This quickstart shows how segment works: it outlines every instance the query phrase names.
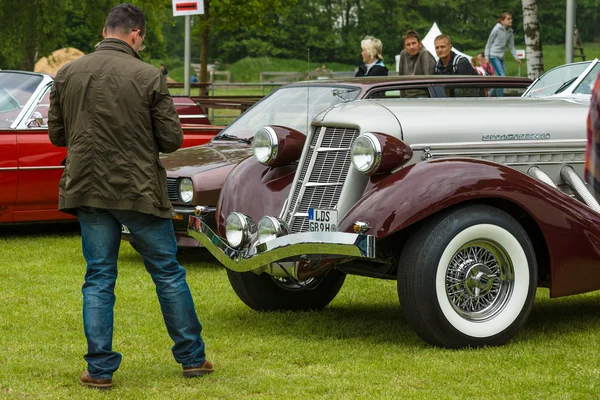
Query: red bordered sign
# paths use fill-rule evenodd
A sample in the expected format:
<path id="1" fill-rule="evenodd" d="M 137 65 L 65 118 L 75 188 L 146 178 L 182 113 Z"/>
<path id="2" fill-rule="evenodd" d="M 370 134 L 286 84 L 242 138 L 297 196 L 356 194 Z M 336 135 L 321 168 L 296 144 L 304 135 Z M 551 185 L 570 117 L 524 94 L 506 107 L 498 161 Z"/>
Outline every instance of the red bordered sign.
<path id="1" fill-rule="evenodd" d="M 173 15 L 178 16 L 193 15 L 204 14 L 204 0 L 172 0 L 173 10 Z"/>

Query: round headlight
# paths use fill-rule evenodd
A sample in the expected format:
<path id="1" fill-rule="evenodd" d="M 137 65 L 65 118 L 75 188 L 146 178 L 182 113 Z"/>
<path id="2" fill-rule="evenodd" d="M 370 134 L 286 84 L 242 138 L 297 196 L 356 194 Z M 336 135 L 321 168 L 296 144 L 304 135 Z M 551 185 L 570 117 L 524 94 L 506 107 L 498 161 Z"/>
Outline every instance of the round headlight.
<path id="1" fill-rule="evenodd" d="M 265 216 L 261 218 L 258 224 L 258 238 L 261 243 L 263 243 L 281 236 L 287 235 L 289 231 L 288 225 L 281 219 L 269 216 Z"/>
<path id="2" fill-rule="evenodd" d="M 371 133 L 366 133 L 366 134 L 359 136 L 355 141 L 352 147 L 351 154 L 352 163 L 357 170 L 363 173 L 368 173 L 377 167 L 381 160 L 381 147 L 378 140 Z"/>
<path id="3" fill-rule="evenodd" d="M 228 217 L 225 224 L 225 232 L 227 240 L 230 246 L 237 249 L 251 242 L 256 237 L 257 227 L 253 220 L 249 217 L 241 213 L 233 212 Z"/>
<path id="4" fill-rule="evenodd" d="M 254 155 L 258 162 L 265 164 L 270 162 L 276 157 L 278 150 L 278 139 L 274 130 L 271 127 L 267 126 L 258 130 L 253 139 L 252 143 Z"/>
<path id="5" fill-rule="evenodd" d="M 193 197 L 193 184 L 191 179 L 187 178 L 184 178 L 179 181 L 179 197 L 181 201 L 185 203 L 189 203 L 192 201 Z"/>

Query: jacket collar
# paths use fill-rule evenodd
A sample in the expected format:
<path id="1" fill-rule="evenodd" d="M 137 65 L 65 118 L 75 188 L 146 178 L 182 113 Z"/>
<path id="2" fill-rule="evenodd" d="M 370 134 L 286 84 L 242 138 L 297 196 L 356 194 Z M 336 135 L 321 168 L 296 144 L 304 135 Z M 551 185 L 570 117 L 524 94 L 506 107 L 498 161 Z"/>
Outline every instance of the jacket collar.
<path id="1" fill-rule="evenodd" d="M 143 60 L 139 54 L 130 46 L 125 42 L 119 39 L 110 38 L 105 39 L 97 45 L 95 51 L 104 51 L 106 50 L 123 52 L 141 60 Z"/>

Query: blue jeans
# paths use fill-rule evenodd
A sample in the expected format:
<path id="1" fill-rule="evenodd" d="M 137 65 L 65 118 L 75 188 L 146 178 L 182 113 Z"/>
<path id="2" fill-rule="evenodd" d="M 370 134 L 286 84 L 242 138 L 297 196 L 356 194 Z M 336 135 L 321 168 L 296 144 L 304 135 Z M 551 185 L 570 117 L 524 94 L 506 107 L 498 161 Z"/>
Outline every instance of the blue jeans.
<path id="1" fill-rule="evenodd" d="M 490 57 L 490 61 L 494 69 L 497 76 L 506 76 L 506 72 L 505 63 L 504 59 L 500 59 L 495 57 Z M 503 88 L 495 88 L 490 91 L 490 97 L 503 97 Z"/>
<path id="2" fill-rule="evenodd" d="M 88 344 L 88 351 L 84 357 L 87 362 L 90 376 L 99 379 L 110 379 L 119 366 L 122 358 L 121 354 L 112 350 L 113 324 L 113 311 L 115 300 L 114 289 L 117 277 L 117 261 L 121 238 L 121 224 L 127 226 L 136 243 L 136 247 L 142 256 L 145 266 L 156 286 L 156 290 L 167 330 L 174 343 L 172 352 L 176 361 L 186 367 L 203 365 L 205 358 L 205 345 L 201 335 L 202 327 L 196 314 L 192 297 L 186 279 L 185 269 L 180 266 L 176 258 L 177 245 L 171 220 L 132 211 L 108 210 L 89 207 L 82 207 L 76 212 L 81 228 L 83 254 L 87 263 L 85 282 L 82 289 L 83 297 L 83 315 L 84 329 Z"/>

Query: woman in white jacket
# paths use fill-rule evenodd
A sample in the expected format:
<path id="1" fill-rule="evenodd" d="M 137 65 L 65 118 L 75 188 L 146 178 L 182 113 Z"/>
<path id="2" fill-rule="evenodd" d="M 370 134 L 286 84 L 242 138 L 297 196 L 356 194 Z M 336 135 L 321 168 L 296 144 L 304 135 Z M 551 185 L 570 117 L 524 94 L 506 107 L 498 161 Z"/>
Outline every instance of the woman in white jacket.
<path id="1" fill-rule="evenodd" d="M 485 58 L 489 60 L 498 76 L 506 76 L 506 71 L 504 57 L 507 46 L 518 64 L 522 62 L 517 56 L 514 44 L 514 37 L 512 27 L 512 17 L 510 13 L 504 11 L 500 16 L 491 32 L 486 45 L 485 52 Z M 501 88 L 496 94 L 498 96 L 502 96 Z"/>

